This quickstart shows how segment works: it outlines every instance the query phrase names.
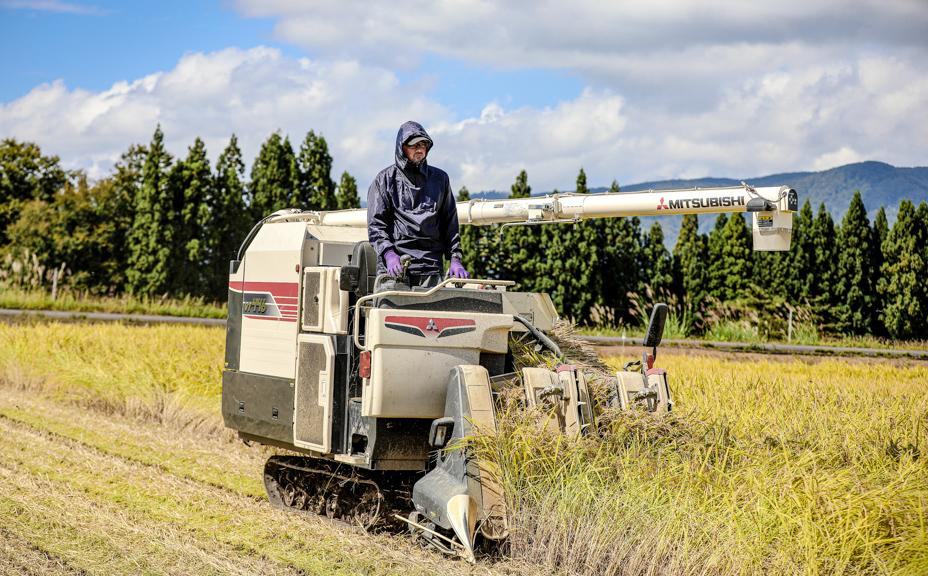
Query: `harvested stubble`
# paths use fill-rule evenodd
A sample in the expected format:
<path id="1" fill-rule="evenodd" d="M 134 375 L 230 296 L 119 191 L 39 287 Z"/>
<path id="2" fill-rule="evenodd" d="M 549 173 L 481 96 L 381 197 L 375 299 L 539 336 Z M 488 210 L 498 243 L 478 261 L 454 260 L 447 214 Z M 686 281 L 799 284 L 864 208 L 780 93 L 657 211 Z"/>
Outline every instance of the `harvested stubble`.
<path id="1" fill-rule="evenodd" d="M 359 528 L 336 524 L 322 518 L 279 511 L 266 504 L 260 473 L 267 452 L 232 442 L 220 426 L 218 373 L 224 336 L 220 328 L 50 325 L 0 326 L 0 494 L 0 574 L 41 573 L 80 574 L 403 574 L 534 574 L 538 571 L 510 561 L 474 567 L 423 551 L 407 537 L 363 533 Z M 133 349 L 149 355 L 133 374 Z"/>
<path id="2" fill-rule="evenodd" d="M 509 553 L 521 562 L 559 572 L 591 574 L 926 574 L 928 563 L 928 367 L 830 360 L 816 363 L 730 360 L 664 352 L 657 363 L 668 369 L 677 403 L 672 416 L 606 414 L 601 420 L 602 437 L 573 440 L 539 433 L 534 414 L 509 414 L 496 437 L 477 440 L 478 449 L 500 463 L 513 514 Z M 410 571 L 404 544 L 393 555 L 377 552 L 387 563 L 351 561 L 328 539 L 303 549 L 301 542 L 320 528 L 299 528 L 261 502 L 258 470 L 262 456 L 226 442 L 218 410 L 223 330 L 197 327 L 39 324 L 0 327 L 0 397 L 6 437 L 3 459 L 2 519 L 17 518 L 15 538 L 27 542 L 54 566 L 62 558 L 88 572 L 132 572 L 131 563 L 93 564 L 92 559 L 149 539 L 175 547 L 206 571 L 232 571 L 218 559 L 230 551 L 243 557 L 245 571 L 318 569 L 326 564 L 305 559 L 315 551 L 334 560 L 333 571 Z M 412 572 L 456 572 L 461 565 L 420 562 Z M 280 545 L 266 524 L 290 524 L 294 532 Z M 254 521 L 230 527 L 223 516 L 238 508 Z M 155 552 L 156 572 L 176 572 L 170 558 Z M 76 473 L 62 476 L 42 463 L 56 458 Z M 492 568 L 537 573 L 538 569 L 506 564 Z M 343 536 L 348 547 L 377 537 Z M 190 504 L 174 503 L 171 495 L 196 496 Z M 217 444 L 196 452 L 200 435 Z M 246 533 L 260 543 L 250 547 L 240 539 Z M 113 490 L 93 487 L 103 478 Z M 38 393 L 35 408 L 23 399 Z M 609 360 L 616 370 L 625 358 Z M 54 397 L 54 410 L 41 395 Z M 94 540 L 94 526 L 106 536 Z M 97 468 L 117 471 L 98 476 Z M 48 443 L 29 431 L 39 430 Z"/>

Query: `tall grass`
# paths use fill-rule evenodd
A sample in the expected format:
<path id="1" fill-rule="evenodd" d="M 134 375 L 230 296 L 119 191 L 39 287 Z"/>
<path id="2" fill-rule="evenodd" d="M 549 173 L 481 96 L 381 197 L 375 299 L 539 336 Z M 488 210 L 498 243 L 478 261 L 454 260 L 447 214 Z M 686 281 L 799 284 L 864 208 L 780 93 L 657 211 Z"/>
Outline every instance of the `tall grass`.
<path id="1" fill-rule="evenodd" d="M 927 574 L 928 566 L 928 366 L 830 360 L 818 362 L 743 361 L 662 353 L 657 364 L 668 369 L 676 402 L 674 413 L 661 417 L 646 414 L 606 412 L 599 419 L 601 436 L 574 440 L 540 431 L 537 414 L 513 412 L 500 417 L 500 433 L 478 440 L 476 448 L 499 465 L 513 515 L 509 554 L 518 559 L 540 563 L 555 571 L 583 574 Z M 223 429 L 219 413 L 223 334 L 220 328 L 72 324 L 0 325 L 0 383 L 44 391 L 70 402 L 218 434 Z M 617 370 L 625 359 L 614 358 L 609 367 Z"/>
<path id="2" fill-rule="evenodd" d="M 512 555 L 573 573 L 602 574 L 928 574 L 928 388 L 928 368 L 873 364 L 724 361 L 699 357 L 662 355 L 661 363 L 669 369 L 677 402 L 675 413 L 661 417 L 638 413 L 607 413 L 600 420 L 600 437 L 574 440 L 542 433 L 533 414 L 509 414 L 495 437 L 480 439 L 477 449 L 499 464 L 513 514 Z"/>
<path id="3" fill-rule="evenodd" d="M 0 383 L 42 390 L 67 401 L 141 418 L 217 432 L 223 429 L 220 413 L 221 377 L 223 363 L 224 333 L 222 328 L 198 326 L 46 323 L 0 324 Z"/>

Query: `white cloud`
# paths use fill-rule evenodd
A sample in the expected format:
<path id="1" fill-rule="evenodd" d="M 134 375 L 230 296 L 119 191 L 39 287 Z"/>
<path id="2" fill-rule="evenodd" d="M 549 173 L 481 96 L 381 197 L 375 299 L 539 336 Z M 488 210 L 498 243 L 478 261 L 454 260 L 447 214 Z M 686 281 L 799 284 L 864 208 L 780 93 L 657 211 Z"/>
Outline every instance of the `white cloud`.
<path id="1" fill-rule="evenodd" d="M 87 168 L 94 176 L 108 173 L 117 157 L 132 143 L 148 143 L 156 123 L 162 124 L 170 152 L 182 156 L 197 135 L 203 138 L 214 159 L 235 132 L 240 138 L 246 159 L 255 157 L 262 141 L 276 129 L 289 134 L 295 147 L 310 128 L 326 136 L 336 162 L 336 175 L 347 168 L 364 189 L 378 170 L 392 161 L 396 128 L 410 118 L 424 123 L 437 141 L 431 161 L 450 172 L 455 189 L 466 184 L 471 190 L 508 189 L 518 171 L 525 167 L 534 190 L 571 189 L 579 166 L 585 168 L 591 186 L 607 185 L 614 177 L 624 184 L 650 179 L 711 175 L 749 177 L 780 171 L 819 169 L 859 159 L 881 159 L 901 165 L 923 164 L 928 142 L 928 118 L 922 113 L 928 94 L 926 64 L 897 56 L 850 58 L 829 65 L 812 62 L 805 66 L 756 74 L 725 86 L 717 99 L 698 110 L 679 111 L 606 88 L 587 88 L 575 98 L 547 107 L 508 108 L 488 101 L 478 117 L 463 118 L 428 96 L 428 86 L 416 80 L 404 81 L 388 69 L 351 60 L 315 60 L 286 58 L 276 49 L 260 48 L 186 54 L 173 69 L 121 82 L 100 93 L 68 88 L 60 81 L 39 86 L 20 99 L 0 105 L 0 136 L 39 142 L 43 150 L 60 155 L 68 166 Z"/>
<path id="2" fill-rule="evenodd" d="M 928 11 L 923 0 L 779 0 L 775 2 L 660 0 L 649 2 L 581 0 L 566 2 L 557 0 L 494 2 L 487 0 L 455 0 L 425 3 L 412 0 L 395 0 L 389 4 L 347 0 L 336 4 L 301 0 L 238 0 L 236 4 L 243 14 L 277 19 L 276 36 L 324 56 L 353 58 L 395 66 L 413 67 L 425 53 L 433 53 L 503 70 L 528 67 L 576 70 L 612 89 L 627 92 L 636 88 L 651 90 L 656 86 L 686 90 L 737 81 L 740 75 L 808 63 L 812 59 L 857 53 L 882 46 L 914 48 L 925 55 Z"/>

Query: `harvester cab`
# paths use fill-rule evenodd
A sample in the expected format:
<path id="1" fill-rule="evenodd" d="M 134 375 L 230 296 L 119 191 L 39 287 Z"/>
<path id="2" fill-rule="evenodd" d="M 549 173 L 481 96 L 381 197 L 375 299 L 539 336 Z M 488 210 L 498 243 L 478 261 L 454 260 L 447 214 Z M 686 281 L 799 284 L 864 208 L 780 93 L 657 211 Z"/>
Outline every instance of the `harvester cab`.
<path id="1" fill-rule="evenodd" d="M 547 294 L 513 291 L 513 281 L 446 279 L 431 289 L 408 289 L 401 281 L 382 291 L 376 272 L 376 255 L 367 240 L 365 211 L 308 212 L 285 210 L 267 217 L 252 230 L 230 267 L 228 320 L 222 403 L 224 422 L 244 439 L 284 449 L 265 464 L 264 478 L 270 502 L 281 507 L 313 511 L 368 528 L 407 527 L 436 548 L 473 560 L 477 540 L 500 541 L 508 536 L 507 498 L 495 463 L 475 458 L 466 445 L 469 438 L 497 433 L 501 390 L 518 395 L 521 405 L 544 415 L 544 428 L 570 435 L 595 434 L 598 409 L 587 371 L 564 356 L 551 334 L 559 315 Z M 497 201 L 474 201 L 458 203 L 459 220 L 465 225 L 553 223 L 591 218 L 674 213 L 755 212 L 755 249 L 788 249 L 796 192 L 786 187 L 758 189 L 743 187 L 636 193 L 565 195 Z M 606 381 L 607 403 L 622 409 L 671 410 L 672 400 L 666 372 L 653 366 L 668 308 L 660 303 L 653 308 L 642 361 L 628 365 Z M 516 349 L 527 342 L 548 358 L 547 366 L 517 366 Z"/>

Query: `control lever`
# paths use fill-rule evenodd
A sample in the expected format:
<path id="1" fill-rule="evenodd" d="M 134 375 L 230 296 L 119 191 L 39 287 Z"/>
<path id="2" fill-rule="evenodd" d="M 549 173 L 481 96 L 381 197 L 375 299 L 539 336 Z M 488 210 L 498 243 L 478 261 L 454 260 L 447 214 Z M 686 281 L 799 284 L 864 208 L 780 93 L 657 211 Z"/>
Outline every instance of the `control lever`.
<path id="1" fill-rule="evenodd" d="M 402 267 L 402 278 L 407 278 L 408 269 L 412 261 L 412 257 L 407 254 L 400 256 L 400 260 Z"/>

